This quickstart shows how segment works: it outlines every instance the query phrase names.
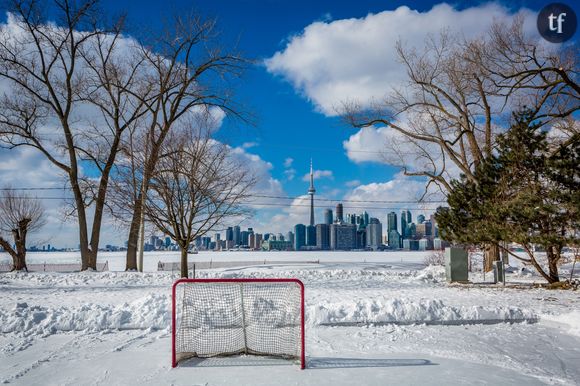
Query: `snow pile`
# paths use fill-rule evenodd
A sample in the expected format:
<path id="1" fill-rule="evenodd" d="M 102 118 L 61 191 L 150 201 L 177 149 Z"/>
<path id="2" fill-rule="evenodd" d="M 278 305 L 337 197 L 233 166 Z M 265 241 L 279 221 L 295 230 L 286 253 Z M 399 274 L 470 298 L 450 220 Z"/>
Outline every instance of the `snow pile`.
<path id="1" fill-rule="evenodd" d="M 425 282 L 434 282 L 432 283 L 444 282 L 446 279 L 445 269 L 443 266 L 429 265 L 424 269 L 417 272 L 416 279 L 421 280 Z"/>
<path id="2" fill-rule="evenodd" d="M 492 323 L 500 321 L 519 321 L 526 320 L 533 321 L 537 319 L 536 315 L 531 311 L 514 307 L 483 307 L 479 306 L 465 307 L 457 307 L 445 305 L 443 301 L 431 299 L 422 299 L 418 301 L 383 297 L 376 299 L 359 299 L 343 302 L 324 302 L 318 305 L 309 307 L 308 312 L 308 320 L 311 325 L 342 325 L 388 323 L 405 324 L 414 324 L 419 323 L 440 324 L 485 323 Z"/>
<path id="3" fill-rule="evenodd" d="M 558 324 L 563 325 L 569 334 L 574 335 L 580 337 L 580 311 L 571 311 L 573 312 L 556 315 L 542 315 L 542 319 L 550 322 L 554 322 Z"/>
<path id="4" fill-rule="evenodd" d="M 178 276 L 169 272 L 140 273 L 136 272 L 96 272 L 84 271 L 82 272 L 65 273 L 47 272 L 12 272 L 2 274 L 0 284 L 19 287 L 34 288 L 84 288 L 104 286 L 111 287 L 152 286 L 165 286 L 169 289 Z"/>
<path id="5" fill-rule="evenodd" d="M 37 335 L 46 336 L 63 331 L 78 331 L 85 330 L 90 332 L 114 329 L 159 329 L 166 328 L 170 323 L 170 315 L 169 310 L 170 300 L 167 295 L 150 294 L 131 303 L 125 303 L 117 306 L 88 303 L 80 307 L 61 307 L 55 308 L 19 303 L 11 310 L 0 309 L 0 332 L 5 333 L 13 332 L 26 336 Z"/>

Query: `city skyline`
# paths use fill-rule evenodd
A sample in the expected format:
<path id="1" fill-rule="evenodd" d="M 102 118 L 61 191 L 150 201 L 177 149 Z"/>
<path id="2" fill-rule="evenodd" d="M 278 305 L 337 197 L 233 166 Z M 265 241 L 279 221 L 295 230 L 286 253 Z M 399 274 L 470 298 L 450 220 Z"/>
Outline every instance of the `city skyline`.
<path id="1" fill-rule="evenodd" d="M 417 201 L 425 192 L 426 179 L 404 176 L 385 144 L 401 141 L 394 131 L 381 127 L 352 128 L 344 124 L 337 111 L 341 103 L 353 98 L 365 103 L 383 96 L 404 78 L 405 68 L 396 63 L 394 46 L 402 30 L 410 46 L 421 47 L 427 34 L 435 34 L 448 25 L 470 37 L 484 32 L 492 21 L 509 19 L 519 12 L 526 21 L 527 32 L 537 35 L 535 24 L 529 22 L 544 3 L 537 1 L 529 1 L 451 4 L 432 1 L 403 2 L 397 1 L 386 3 L 376 0 L 365 0 L 358 2 L 266 2 L 232 3 L 226 8 L 219 1 L 199 3 L 199 11 L 209 15 L 220 15 L 218 26 L 223 32 L 223 44 L 239 44 L 239 49 L 256 61 L 236 91 L 238 96 L 259 119 L 256 127 L 245 126 L 218 115 L 219 125 L 215 137 L 232 147 L 239 162 L 248 165 L 260 179 L 254 191 L 258 196 L 255 217 L 242 223 L 260 231 L 285 232 L 310 211 L 309 198 L 302 184 L 311 178 L 316 185 L 316 200 L 329 199 L 345 202 L 345 211 L 357 209 L 352 200 Z M 14 187 L 64 187 L 63 175 L 38 152 L 30 148 L 0 149 L 0 180 Z M 36 234 L 29 235 L 31 242 L 49 242 L 54 245 L 75 248 L 78 243 L 78 225 L 72 220 L 64 221 L 62 198 L 70 198 L 70 191 L 34 191 L 47 207 L 47 225 Z M 155 2 L 129 4 L 107 1 L 103 5 L 106 11 L 117 13 L 127 8 L 134 20 L 150 24 L 153 28 L 160 27 L 159 15 L 165 12 L 164 6 Z M 122 245 L 127 232 L 107 216 L 100 243 Z M 374 215 L 384 223 L 390 210 L 410 209 L 415 217 L 420 212 L 430 213 L 436 205 L 386 204 Z M 324 214 L 325 205 L 314 205 L 314 217 L 320 219 Z M 85 166 L 82 171 L 86 178 L 96 177 L 97 172 Z M 414 158 L 406 161 L 411 171 L 423 162 Z M 344 48 L 348 37 L 353 40 L 352 51 L 345 55 Z M 432 184 L 429 199 L 442 199 Z M 457 177 L 460 171 L 450 166 L 446 172 Z M 307 169 L 311 157 L 315 164 L 311 175 Z M 0 22 L 12 23 L 4 13 Z M 259 22 L 246 24 L 242 16 Z M 489 23 L 471 23 L 475 20 L 489 20 Z M 284 200 L 269 197 L 296 197 Z M 366 40 L 373 44 L 358 44 Z"/>

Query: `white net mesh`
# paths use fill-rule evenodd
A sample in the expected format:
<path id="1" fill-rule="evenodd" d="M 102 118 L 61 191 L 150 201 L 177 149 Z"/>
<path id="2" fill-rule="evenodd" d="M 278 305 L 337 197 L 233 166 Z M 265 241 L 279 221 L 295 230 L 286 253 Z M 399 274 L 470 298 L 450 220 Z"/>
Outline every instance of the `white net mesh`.
<path id="1" fill-rule="evenodd" d="M 301 286 L 295 282 L 233 282 L 181 282 L 176 289 L 176 329 L 175 346 L 177 362 L 184 359 L 194 357 L 206 357 L 247 354 L 275 356 L 292 359 L 301 357 Z"/>

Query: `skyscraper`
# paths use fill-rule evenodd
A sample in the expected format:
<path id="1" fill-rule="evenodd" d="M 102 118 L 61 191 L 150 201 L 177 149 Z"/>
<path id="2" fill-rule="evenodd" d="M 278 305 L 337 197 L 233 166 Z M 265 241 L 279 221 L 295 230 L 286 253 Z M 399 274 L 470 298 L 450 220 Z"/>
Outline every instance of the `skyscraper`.
<path id="1" fill-rule="evenodd" d="M 330 248 L 333 250 L 350 250 L 356 248 L 356 242 L 357 230 L 355 225 L 349 224 L 335 223 L 330 226 Z"/>
<path id="2" fill-rule="evenodd" d="M 312 225 L 308 225 L 307 227 L 306 225 L 306 246 L 313 247 L 317 246 L 316 245 L 316 227 Z"/>
<path id="3" fill-rule="evenodd" d="M 366 229 L 366 245 L 376 251 L 382 244 L 382 225 L 377 218 L 370 218 L 370 222 Z"/>
<path id="4" fill-rule="evenodd" d="M 333 214 L 331 209 L 325 209 L 324 214 L 324 224 L 325 224 L 329 225 L 333 223 Z"/>
<path id="5" fill-rule="evenodd" d="M 403 210 L 401 213 L 401 236 L 403 239 L 407 238 L 407 224 L 408 226 L 407 217 L 407 212 L 409 211 Z"/>
<path id="6" fill-rule="evenodd" d="M 314 187 L 314 183 L 313 182 L 314 178 L 313 173 L 313 168 L 312 161 L 311 159 L 310 172 L 310 186 L 308 190 L 308 194 L 310 195 L 310 226 L 314 228 L 314 195 L 316 191 Z"/>
<path id="7" fill-rule="evenodd" d="M 343 205 L 340 203 L 339 202 L 336 206 L 336 223 L 342 223 L 344 222 L 343 215 Z"/>
<path id="8" fill-rule="evenodd" d="M 387 235 L 390 231 L 394 230 L 397 230 L 397 214 L 394 212 L 390 212 L 387 216 Z"/>
<path id="9" fill-rule="evenodd" d="M 233 242 L 234 246 L 238 246 L 241 245 L 241 230 L 240 226 L 237 225 L 233 227 Z"/>
<path id="10" fill-rule="evenodd" d="M 326 250 L 330 249 L 330 225 L 328 224 L 317 224 L 316 227 L 316 246 L 317 248 L 322 250 Z"/>
<path id="11" fill-rule="evenodd" d="M 302 224 L 296 224 L 294 228 L 294 248 L 296 251 L 301 250 L 304 245 L 306 245 L 306 227 Z"/>
<path id="12" fill-rule="evenodd" d="M 425 216 L 423 214 L 419 214 L 417 217 L 417 224 L 423 224 L 421 223 L 425 222 Z"/>

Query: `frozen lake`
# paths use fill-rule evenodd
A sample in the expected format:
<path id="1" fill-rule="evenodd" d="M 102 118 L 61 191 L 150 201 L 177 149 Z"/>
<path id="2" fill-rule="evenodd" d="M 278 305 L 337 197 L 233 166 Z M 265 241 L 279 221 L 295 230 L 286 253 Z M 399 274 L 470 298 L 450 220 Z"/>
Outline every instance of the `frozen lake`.
<path id="1" fill-rule="evenodd" d="M 357 264 L 364 263 L 389 264 L 395 265 L 403 263 L 407 268 L 422 268 L 425 257 L 433 251 L 418 252 L 414 251 L 393 251 L 375 252 L 367 251 L 363 252 L 355 251 L 323 251 L 289 252 L 239 251 L 215 252 L 209 251 L 201 251 L 197 254 L 189 254 L 189 262 L 207 262 L 211 261 L 220 262 L 243 261 L 262 262 L 274 262 L 281 261 L 290 263 L 294 262 L 317 261 L 321 263 L 353 263 Z M 31 264 L 54 263 L 80 263 L 80 252 L 28 252 L 27 257 L 27 263 Z M 149 272 L 156 271 L 158 262 L 180 262 L 180 252 L 153 251 L 144 253 L 144 270 Z M 125 271 L 125 252 L 100 252 L 98 256 L 98 263 L 108 262 L 109 270 L 114 271 Z M 7 253 L 0 253 L 0 263 L 8 263 L 12 260 Z"/>

